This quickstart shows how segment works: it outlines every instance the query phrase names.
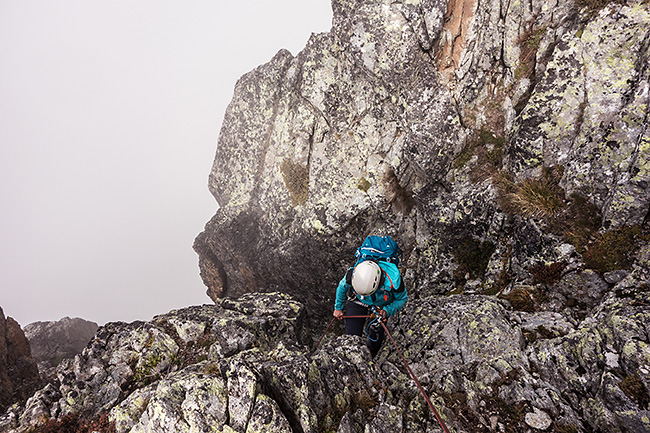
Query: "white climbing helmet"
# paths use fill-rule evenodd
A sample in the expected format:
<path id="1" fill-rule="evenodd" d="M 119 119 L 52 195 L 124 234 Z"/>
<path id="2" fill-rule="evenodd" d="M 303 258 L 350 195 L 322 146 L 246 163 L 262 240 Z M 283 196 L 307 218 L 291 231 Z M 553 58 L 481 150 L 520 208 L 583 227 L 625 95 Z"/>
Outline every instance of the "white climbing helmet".
<path id="1" fill-rule="evenodd" d="M 378 264 L 372 261 L 364 261 L 356 266 L 353 272 L 352 279 L 352 285 L 356 293 L 362 296 L 370 295 L 376 291 L 379 286 L 381 277 L 381 269 Z"/>

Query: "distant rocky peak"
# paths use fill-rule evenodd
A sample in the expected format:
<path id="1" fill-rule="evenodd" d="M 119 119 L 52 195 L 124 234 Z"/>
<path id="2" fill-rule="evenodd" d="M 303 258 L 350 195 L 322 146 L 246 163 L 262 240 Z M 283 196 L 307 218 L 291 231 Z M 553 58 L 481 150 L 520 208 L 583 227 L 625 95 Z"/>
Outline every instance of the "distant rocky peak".
<path id="1" fill-rule="evenodd" d="M 47 321 L 31 323 L 24 328 L 25 334 L 30 343 L 34 359 L 38 362 L 39 370 L 47 375 L 51 373 L 52 368 L 57 366 L 63 359 L 72 358 L 84 349 L 99 327 L 96 323 L 79 318 L 65 317 L 58 321 Z"/>

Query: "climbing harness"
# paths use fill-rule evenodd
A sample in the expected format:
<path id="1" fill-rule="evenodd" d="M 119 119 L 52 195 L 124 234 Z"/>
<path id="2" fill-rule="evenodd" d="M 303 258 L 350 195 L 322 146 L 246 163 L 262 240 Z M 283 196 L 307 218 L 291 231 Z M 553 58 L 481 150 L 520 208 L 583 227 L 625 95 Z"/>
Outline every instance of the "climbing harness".
<path id="1" fill-rule="evenodd" d="M 366 330 L 367 334 L 371 323 L 375 322 L 379 322 L 390 339 L 401 358 L 404 365 L 420 391 L 444 433 L 450 433 L 446 425 L 434 407 L 420 383 L 408 364 L 406 359 L 400 350 L 389 331 L 385 323 L 385 319 L 378 312 L 377 307 L 373 305 L 372 307 L 373 311 L 373 315 L 349 316 L 342 316 L 341 319 L 346 318 L 373 318 Z M 317 348 L 336 318 L 333 318 L 316 345 L 314 350 L 315 352 Z"/>
<path id="2" fill-rule="evenodd" d="M 374 343 L 376 343 L 379 339 L 379 332 L 378 334 L 379 326 L 379 321 L 377 317 L 374 318 L 374 319 L 369 322 L 366 328 L 366 333 L 368 337 L 368 339 Z M 371 333 L 377 335 L 377 337 L 375 340 L 371 335 Z"/>

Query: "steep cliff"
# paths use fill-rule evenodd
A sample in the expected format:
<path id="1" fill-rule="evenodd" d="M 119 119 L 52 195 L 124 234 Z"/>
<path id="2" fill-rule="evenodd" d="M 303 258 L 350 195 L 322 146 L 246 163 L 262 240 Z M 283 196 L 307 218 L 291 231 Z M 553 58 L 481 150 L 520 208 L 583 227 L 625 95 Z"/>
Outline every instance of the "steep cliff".
<path id="1" fill-rule="evenodd" d="M 249 292 L 279 290 L 295 295 L 316 312 L 330 309 L 333 286 L 349 264 L 354 249 L 368 233 L 390 233 L 406 251 L 406 273 L 416 296 L 454 292 L 506 293 L 521 285 L 539 291 L 545 289 L 538 276 L 552 266 L 562 287 L 560 298 L 581 298 L 574 286 L 586 278 L 606 286 L 601 276 L 608 271 L 632 269 L 640 245 L 646 243 L 650 203 L 648 161 L 650 141 L 647 116 L 649 76 L 648 35 L 649 10 L 646 2 L 612 3 L 599 10 L 570 1 L 548 2 L 333 1 L 334 16 L 332 32 L 314 35 L 296 57 L 285 51 L 240 79 L 225 117 L 208 186 L 221 207 L 195 242 L 203 278 L 212 299 Z M 599 275 L 581 274 L 591 268 Z"/>

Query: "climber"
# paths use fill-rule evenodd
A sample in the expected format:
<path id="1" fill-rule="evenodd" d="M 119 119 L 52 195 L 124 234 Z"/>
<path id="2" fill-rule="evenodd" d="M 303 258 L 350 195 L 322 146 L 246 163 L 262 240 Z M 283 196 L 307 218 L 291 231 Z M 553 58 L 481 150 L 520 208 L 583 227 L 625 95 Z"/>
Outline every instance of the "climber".
<path id="1" fill-rule="evenodd" d="M 367 344 L 373 357 L 378 353 L 384 338 L 384 330 L 378 320 L 385 320 L 394 314 L 406 304 L 408 296 L 398 268 L 396 264 L 381 260 L 365 260 L 350 268 L 337 287 L 335 304 L 333 316 L 340 320 L 344 317 L 343 309 L 345 305 L 347 316 L 366 316 L 373 313 L 377 316 L 371 320 L 366 330 L 368 339 Z M 365 318 L 352 318 L 346 317 L 346 334 L 362 336 Z"/>

